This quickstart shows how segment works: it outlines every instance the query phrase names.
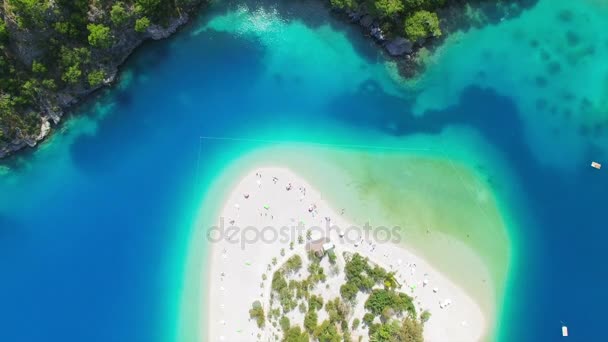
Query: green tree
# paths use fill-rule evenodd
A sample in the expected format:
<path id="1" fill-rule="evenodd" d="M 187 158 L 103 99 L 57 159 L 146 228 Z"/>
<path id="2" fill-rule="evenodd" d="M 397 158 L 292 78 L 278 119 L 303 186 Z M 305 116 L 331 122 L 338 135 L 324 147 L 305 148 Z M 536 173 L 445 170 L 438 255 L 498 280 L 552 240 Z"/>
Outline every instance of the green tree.
<path id="1" fill-rule="evenodd" d="M 407 11 L 413 11 L 417 10 L 424 9 L 431 11 L 444 6 L 447 0 L 403 0 L 405 7 Z"/>
<path id="2" fill-rule="evenodd" d="M 421 9 L 425 3 L 429 2 L 429 0 L 403 0 L 404 5 L 407 10 L 410 11 Z"/>
<path id="3" fill-rule="evenodd" d="M 337 257 L 333 249 L 328 252 L 328 258 L 330 263 L 333 265 L 336 263 L 337 259 Z"/>
<path id="4" fill-rule="evenodd" d="M 9 8 L 15 16 L 18 24 L 21 27 L 27 28 L 42 27 L 44 26 L 44 16 L 50 4 L 48 0 L 7 0 Z"/>
<path id="5" fill-rule="evenodd" d="M 328 314 L 330 322 L 340 322 L 345 321 L 348 315 L 350 310 L 348 306 L 339 299 L 341 298 L 336 298 L 333 300 L 326 302 L 325 309 Z"/>
<path id="6" fill-rule="evenodd" d="M 320 281 L 325 281 L 326 277 L 324 273 L 324 269 L 320 264 L 318 259 L 314 258 L 312 262 L 309 265 L 308 270 L 309 274 L 308 279 L 312 284 L 317 283 Z"/>
<path id="7" fill-rule="evenodd" d="M 313 295 L 309 297 L 308 303 L 308 307 L 311 309 L 316 310 L 320 310 L 323 306 L 323 298 L 319 296 Z"/>
<path id="8" fill-rule="evenodd" d="M 54 29 L 59 33 L 65 35 L 69 34 L 71 28 L 69 23 L 65 22 L 57 22 L 53 24 Z"/>
<path id="9" fill-rule="evenodd" d="M 0 18 L 0 46 L 7 43 L 9 38 L 9 33 L 6 24 L 3 20 L 4 19 Z"/>
<path id="10" fill-rule="evenodd" d="M 51 90 L 55 90 L 56 88 L 56 84 L 54 80 L 52 79 L 46 79 L 42 81 L 42 86 L 46 89 Z"/>
<path id="11" fill-rule="evenodd" d="M 436 37 L 442 35 L 439 25 L 439 20 L 436 13 L 432 13 L 425 10 L 420 10 L 409 16 L 405 20 L 404 27 L 405 25 L 405 34 L 410 40 L 415 41 L 432 36 Z"/>
<path id="12" fill-rule="evenodd" d="M 396 332 L 392 341 L 407 342 L 424 342 L 423 333 L 423 325 L 416 320 L 408 316 L 403 321 L 400 328 Z"/>
<path id="13" fill-rule="evenodd" d="M 37 61 L 33 61 L 32 66 L 32 72 L 39 74 L 43 74 L 47 72 L 47 69 L 45 65 Z"/>
<path id="14" fill-rule="evenodd" d="M 286 262 L 285 266 L 286 272 L 296 272 L 300 270 L 302 266 L 302 260 L 300 256 L 296 254 L 288 259 Z"/>
<path id="15" fill-rule="evenodd" d="M 290 321 L 288 317 L 286 316 L 282 316 L 279 321 L 279 325 L 280 325 L 282 330 L 285 332 L 290 329 Z"/>
<path id="16" fill-rule="evenodd" d="M 64 46 L 60 48 L 60 64 L 63 68 L 67 68 L 74 65 L 86 64 L 90 62 L 90 51 L 84 47 L 71 49 Z"/>
<path id="17" fill-rule="evenodd" d="M 317 312 L 313 309 L 309 308 L 309 309 L 305 316 L 304 321 L 304 326 L 307 331 L 312 332 L 314 331 L 317 325 L 317 321 L 318 319 Z"/>
<path id="18" fill-rule="evenodd" d="M 360 290 L 365 291 L 369 291 L 373 287 L 376 282 L 372 276 L 373 272 L 372 268 L 368 265 L 368 260 L 357 253 L 356 253 L 347 262 L 345 266 L 345 270 L 347 282 L 355 286 Z"/>
<path id="19" fill-rule="evenodd" d="M 105 78 L 105 72 L 101 70 L 95 70 L 97 71 L 93 71 L 87 76 L 89 84 L 91 87 L 95 87 L 101 85 L 103 82 Z"/>
<path id="20" fill-rule="evenodd" d="M 378 283 L 384 281 L 387 275 L 387 274 L 386 270 L 379 266 L 375 266 L 374 268 L 369 271 L 370 276 L 373 278 L 376 283 Z"/>
<path id="21" fill-rule="evenodd" d="M 82 74 L 82 70 L 81 65 L 89 63 L 90 59 L 90 51 L 86 48 L 76 48 L 72 49 L 65 47 L 61 47 L 60 52 L 61 57 L 59 62 L 60 66 L 63 71 L 61 78 L 63 81 L 69 84 L 75 84 L 79 82 L 81 78 Z"/>
<path id="22" fill-rule="evenodd" d="M 342 338 L 337 329 L 335 323 L 328 321 L 330 320 L 326 320 L 320 324 L 314 331 L 313 335 L 317 338 L 319 342 L 342 342 Z"/>
<path id="23" fill-rule="evenodd" d="M 136 0 L 135 11 L 139 14 L 147 17 L 152 19 L 153 21 L 157 22 L 165 20 L 175 12 L 174 1 L 156 0 Z"/>
<path id="24" fill-rule="evenodd" d="M 136 12 L 151 15 L 155 14 L 160 10 L 162 2 L 161 0 L 136 0 Z"/>
<path id="25" fill-rule="evenodd" d="M 374 6 L 378 14 L 382 17 L 391 17 L 403 11 L 404 10 L 404 6 L 401 0 L 374 0 Z"/>
<path id="26" fill-rule="evenodd" d="M 360 320 L 357 318 L 355 318 L 352 323 L 352 329 L 355 330 L 359 327 L 360 323 Z"/>
<path id="27" fill-rule="evenodd" d="M 349 282 L 347 282 L 340 287 L 340 292 L 343 299 L 347 301 L 354 301 L 356 297 L 359 290 L 353 283 Z"/>
<path id="28" fill-rule="evenodd" d="M 420 317 L 420 321 L 423 323 L 426 323 L 430 318 L 431 317 L 431 313 L 427 310 L 425 310 L 421 313 Z"/>
<path id="29" fill-rule="evenodd" d="M 33 102 L 38 92 L 38 86 L 36 81 L 34 80 L 27 80 L 21 87 L 21 93 L 22 95 L 27 101 L 29 103 Z"/>
<path id="30" fill-rule="evenodd" d="M 400 328 L 398 321 L 392 321 L 387 323 L 381 324 L 376 324 L 371 327 L 369 333 L 371 341 L 380 342 L 393 342 L 402 341 L 396 336 L 399 332 Z"/>
<path id="31" fill-rule="evenodd" d="M 265 316 L 264 311 L 260 302 L 256 301 L 252 304 L 252 308 L 249 310 L 249 314 L 252 319 L 255 319 L 258 326 L 260 328 L 264 327 L 265 323 Z"/>
<path id="32" fill-rule="evenodd" d="M 350 331 L 348 330 L 342 330 L 343 334 L 343 342 L 353 342 L 352 336 Z"/>
<path id="33" fill-rule="evenodd" d="M 62 75 L 62 77 L 61 77 L 63 81 L 69 84 L 77 84 L 80 79 L 82 75 L 82 71 L 79 64 L 78 64 L 68 67 L 67 69 Z"/>
<path id="34" fill-rule="evenodd" d="M 370 313 L 366 313 L 363 318 L 363 322 L 368 326 L 371 326 L 375 318 L 375 316 L 374 315 Z"/>
<path id="35" fill-rule="evenodd" d="M 112 44 L 112 38 L 110 28 L 102 24 L 88 24 L 87 28 L 89 32 L 88 41 L 91 46 L 105 49 L 109 48 Z"/>
<path id="36" fill-rule="evenodd" d="M 365 303 L 365 308 L 376 316 L 386 313 L 385 309 L 392 309 L 394 313 L 408 312 L 414 317 L 416 317 L 416 313 L 412 298 L 405 294 L 396 292 L 392 290 L 381 289 L 377 289 L 372 291 Z"/>
<path id="37" fill-rule="evenodd" d="M 110 12 L 110 16 L 111 20 L 115 26 L 120 26 L 124 24 L 129 18 L 129 15 L 126 10 L 123 3 L 121 2 L 116 2 L 112 7 Z"/>
<path id="38" fill-rule="evenodd" d="M 303 332 L 299 326 L 295 326 L 290 328 L 286 331 L 282 340 L 282 342 L 309 342 L 309 338 L 308 334 L 304 331 Z"/>
<path id="39" fill-rule="evenodd" d="M 335 8 L 344 9 L 353 9 L 357 7 L 358 3 L 354 0 L 330 0 L 330 4 Z"/>
<path id="40" fill-rule="evenodd" d="M 135 31 L 138 32 L 142 33 L 145 32 L 150 25 L 150 21 L 147 17 L 143 17 L 141 18 L 136 20 L 135 25 Z"/>

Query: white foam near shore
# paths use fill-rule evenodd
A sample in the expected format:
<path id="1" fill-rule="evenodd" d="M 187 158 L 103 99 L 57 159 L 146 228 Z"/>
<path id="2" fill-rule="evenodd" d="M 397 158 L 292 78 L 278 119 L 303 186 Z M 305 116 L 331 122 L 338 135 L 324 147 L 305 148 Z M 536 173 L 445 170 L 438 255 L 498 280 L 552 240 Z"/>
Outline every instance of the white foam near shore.
<path id="1" fill-rule="evenodd" d="M 294 253 L 304 253 L 302 245 L 297 244 L 297 230 L 305 234 L 306 229 L 315 226 L 325 228 L 329 221 L 332 226 L 341 228 L 329 230 L 328 236 L 336 246 L 336 252 L 357 252 L 388 270 L 395 272 L 404 285 L 402 290 L 414 298 L 418 311 L 429 310 L 432 318 L 424 326 L 425 341 L 478 341 L 486 335 L 490 318 L 484 316 L 478 303 L 455 283 L 437 271 L 426 261 L 410 252 L 401 244 L 386 241 L 386 234 L 368 234 L 363 241 L 356 237 L 357 232 L 343 215 L 343 208 L 332 208 L 323 198 L 323 193 L 314 188 L 291 170 L 284 168 L 269 167 L 253 169 L 231 191 L 219 214 L 216 223 L 224 228 L 212 231 L 206 279 L 208 292 L 206 332 L 202 335 L 209 341 L 253 341 L 257 340 L 266 341 L 274 340 L 272 326 L 261 330 L 249 316 L 249 309 L 255 300 L 267 305 L 270 292 L 270 279 L 262 281 L 262 275 L 267 274 L 271 279 L 273 271 Z M 362 316 L 360 305 L 354 308 L 354 314 Z M 398 240 L 398 233 L 389 237 L 392 242 Z M 289 247 L 291 241 L 297 246 L 292 251 Z M 282 248 L 286 251 L 284 256 L 279 255 Z M 279 258 L 275 266 L 272 262 L 273 258 Z M 340 232 L 348 234 L 340 239 Z M 231 225 L 239 229 L 228 229 Z M 301 224 L 300 228 L 290 228 Z"/>

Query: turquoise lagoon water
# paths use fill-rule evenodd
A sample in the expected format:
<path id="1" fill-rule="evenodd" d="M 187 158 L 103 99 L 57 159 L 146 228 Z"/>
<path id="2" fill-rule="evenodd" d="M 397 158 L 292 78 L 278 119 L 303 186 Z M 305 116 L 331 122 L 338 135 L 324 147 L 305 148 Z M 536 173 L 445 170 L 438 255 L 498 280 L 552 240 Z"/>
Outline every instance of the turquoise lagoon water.
<path id="1" fill-rule="evenodd" d="M 517 19 L 453 36 L 431 59 L 433 64 L 417 82 L 399 82 L 393 69 L 357 31 L 328 17 L 313 6 L 285 3 L 278 6 L 265 5 L 215 6 L 172 40 L 147 44 L 130 59 L 119 85 L 84 104 L 39 150 L 5 161 L 0 170 L 0 298 L 3 341 L 169 341 L 190 339 L 180 320 L 197 320 L 180 315 L 184 289 L 198 286 L 184 283 L 188 247 L 197 227 L 193 227 L 207 188 L 234 158 L 275 141 L 350 145 L 354 150 L 389 144 L 391 148 L 428 148 L 450 158 L 466 161 L 486 174 L 498 196 L 503 199 L 518 224 L 508 227 L 515 252 L 497 336 L 502 341 L 542 341 L 559 339 L 561 323 L 569 325 L 573 341 L 602 340 L 604 332 L 603 313 L 608 300 L 605 290 L 608 271 L 603 265 L 607 237 L 605 220 L 608 174 L 588 167 L 592 159 L 608 163 L 608 64 L 608 3 L 598 0 L 543 0 Z M 229 137 L 245 139 L 231 142 L 200 137 Z M 199 299 L 191 298 L 193 308 Z"/>

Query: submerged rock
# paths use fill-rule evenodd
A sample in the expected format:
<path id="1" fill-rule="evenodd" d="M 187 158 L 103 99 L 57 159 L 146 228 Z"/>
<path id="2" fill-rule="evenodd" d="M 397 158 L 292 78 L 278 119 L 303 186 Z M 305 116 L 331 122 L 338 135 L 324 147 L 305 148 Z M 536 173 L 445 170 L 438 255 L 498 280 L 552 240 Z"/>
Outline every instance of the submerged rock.
<path id="1" fill-rule="evenodd" d="M 400 56 L 405 54 L 409 54 L 413 52 L 413 43 L 405 38 L 401 37 L 397 37 L 386 44 L 385 47 L 388 52 L 391 56 Z"/>

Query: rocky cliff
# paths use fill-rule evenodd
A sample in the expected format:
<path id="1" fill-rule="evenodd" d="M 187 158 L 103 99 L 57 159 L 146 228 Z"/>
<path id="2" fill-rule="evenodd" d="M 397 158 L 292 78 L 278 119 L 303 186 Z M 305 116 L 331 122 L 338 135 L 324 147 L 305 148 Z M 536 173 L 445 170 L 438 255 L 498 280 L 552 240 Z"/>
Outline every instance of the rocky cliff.
<path id="1" fill-rule="evenodd" d="M 22 75 L 27 75 L 36 61 L 47 60 L 45 71 L 49 80 L 59 80 L 53 82 L 54 87 L 35 87 L 35 94 L 30 102 L 23 106 L 10 108 L 19 108 L 18 113 L 0 113 L 19 121 L 26 117 L 32 121 L 27 130 L 17 125 L 12 134 L 8 135 L 8 119 L 4 120 L 0 116 L 0 159 L 28 146 L 33 147 L 48 136 L 53 126 L 58 124 L 66 111 L 88 95 L 102 87 L 110 85 L 115 79 L 119 68 L 129 55 L 143 42 L 149 39 L 158 40 L 171 36 L 195 14 L 203 1 L 199 0 L 186 1 L 182 7 L 157 24 L 151 22 L 142 29 L 132 29 L 136 24 L 136 15 L 126 19 L 122 26 L 111 29 L 111 45 L 106 48 L 86 47 L 89 61 L 78 64 L 82 76 L 74 82 L 63 82 L 60 67 L 54 67 L 54 62 L 48 62 L 53 53 L 49 51 L 49 41 L 56 45 L 58 40 L 66 38 L 53 29 L 61 20 L 57 6 L 60 1 L 47 3 L 48 7 L 43 10 L 43 27 L 26 27 L 13 12 L 9 1 L 0 1 L 0 17 L 4 23 L 10 39 L 4 47 L 0 44 L 1 62 L 8 60 L 15 72 L 5 77 L 17 78 L 22 90 L 24 84 Z M 95 7 L 95 2 L 90 2 L 86 15 L 89 22 L 103 22 L 101 9 Z M 10 104 L 16 102 L 4 89 L 0 88 L 0 100 Z M 103 75 L 99 82 L 93 82 L 84 75 L 93 71 Z M 61 42 L 71 51 L 80 51 L 77 43 Z M 63 59 L 64 49 L 55 59 Z M 132 12 L 140 10 L 133 6 Z M 42 76 L 39 82 L 35 84 L 43 84 Z M 110 20 L 106 14 L 106 23 Z"/>

